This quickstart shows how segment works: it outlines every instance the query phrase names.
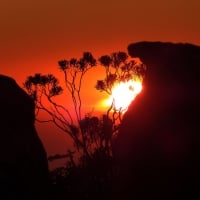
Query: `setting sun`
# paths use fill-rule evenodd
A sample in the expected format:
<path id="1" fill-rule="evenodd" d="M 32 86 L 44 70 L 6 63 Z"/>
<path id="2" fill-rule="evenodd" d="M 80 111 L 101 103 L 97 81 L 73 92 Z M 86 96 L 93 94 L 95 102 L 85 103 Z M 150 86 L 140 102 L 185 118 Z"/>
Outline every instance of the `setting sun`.
<path id="1" fill-rule="evenodd" d="M 118 111 L 120 111 L 125 112 L 130 104 L 139 93 L 141 92 L 142 88 L 142 82 L 140 81 L 130 80 L 126 82 L 121 82 L 117 84 L 113 87 L 112 94 L 105 103 L 108 107 L 109 106 L 113 103 L 113 107 Z"/>

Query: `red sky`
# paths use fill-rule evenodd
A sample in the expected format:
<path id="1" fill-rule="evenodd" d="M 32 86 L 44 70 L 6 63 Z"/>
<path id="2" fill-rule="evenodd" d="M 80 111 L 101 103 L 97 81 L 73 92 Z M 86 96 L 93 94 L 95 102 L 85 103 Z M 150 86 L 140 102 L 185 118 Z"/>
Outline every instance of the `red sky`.
<path id="1" fill-rule="evenodd" d="M 200 0 L 117 0 L 31 0 L 1 0 L 0 11 L 0 73 L 14 77 L 21 86 L 27 76 L 36 72 L 47 73 L 54 73 L 58 78 L 61 74 L 58 69 L 57 61 L 61 59 L 75 57 L 80 57 L 83 51 L 90 51 L 96 56 L 120 50 L 124 51 L 130 43 L 144 40 L 149 41 L 187 42 L 200 45 L 200 28 L 199 24 L 200 16 Z M 49 153 L 65 151 L 66 149 L 64 135 L 56 137 L 57 142 L 55 142 L 53 134 L 44 133 L 44 127 L 38 129 Z M 91 89 L 95 83 L 91 82 Z M 60 141 L 63 145 L 57 145 Z M 95 78 L 98 73 L 94 72 Z M 92 105 L 92 102 L 87 103 Z"/>

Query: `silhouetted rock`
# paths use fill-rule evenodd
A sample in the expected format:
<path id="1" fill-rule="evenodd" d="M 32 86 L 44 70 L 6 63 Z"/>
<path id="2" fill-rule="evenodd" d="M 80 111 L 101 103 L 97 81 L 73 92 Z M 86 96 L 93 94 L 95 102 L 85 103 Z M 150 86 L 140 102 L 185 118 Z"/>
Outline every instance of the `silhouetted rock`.
<path id="1" fill-rule="evenodd" d="M 34 124 L 35 119 L 34 108 L 34 103 L 30 97 L 22 90 L 12 78 L 6 76 L 0 75 L 0 195 L 0 199 L 4 195 L 3 199 L 46 199 L 48 185 L 48 165 L 45 150 L 37 134 Z"/>
<path id="2" fill-rule="evenodd" d="M 200 109 L 200 47 L 189 44 L 179 44 L 155 42 L 139 42 L 128 46 L 129 54 L 133 57 L 139 57 L 143 63 L 147 65 L 147 73 L 143 85 L 143 90 L 131 104 L 123 120 L 120 131 L 116 147 L 116 156 L 121 166 L 122 171 L 120 175 L 121 186 L 117 189 L 123 191 L 122 195 L 126 194 L 137 199 L 180 199 L 183 197 L 190 199 L 199 195 L 198 181 L 200 177 L 200 123 L 199 119 Z"/>

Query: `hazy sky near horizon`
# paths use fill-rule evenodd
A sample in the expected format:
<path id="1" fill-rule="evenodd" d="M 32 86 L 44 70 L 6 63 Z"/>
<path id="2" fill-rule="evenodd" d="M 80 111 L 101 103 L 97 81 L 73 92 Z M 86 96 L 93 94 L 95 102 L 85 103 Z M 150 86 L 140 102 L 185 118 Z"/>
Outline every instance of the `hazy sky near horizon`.
<path id="1" fill-rule="evenodd" d="M 96 56 L 121 50 L 126 51 L 128 44 L 140 41 L 186 42 L 198 45 L 200 45 L 200 11 L 200 0 L 100 0 L 1 0 L 0 5 L 0 73 L 14 77 L 20 86 L 27 76 L 37 72 L 46 73 L 53 73 L 60 77 L 60 73 L 58 69 L 57 61 L 61 59 L 75 57 L 80 57 L 83 51 L 90 51 Z M 55 144 L 55 140 L 52 138 L 50 143 Z"/>

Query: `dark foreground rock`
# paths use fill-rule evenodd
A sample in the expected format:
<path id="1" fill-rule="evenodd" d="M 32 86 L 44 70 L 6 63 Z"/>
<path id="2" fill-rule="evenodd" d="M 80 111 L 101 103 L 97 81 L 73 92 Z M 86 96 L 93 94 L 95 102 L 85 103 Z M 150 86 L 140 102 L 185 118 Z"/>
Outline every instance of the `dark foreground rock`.
<path id="1" fill-rule="evenodd" d="M 129 109 L 124 118 L 120 131 L 120 135 L 117 142 L 116 149 L 116 153 L 117 159 L 120 164 L 122 171 L 116 184 L 115 188 L 115 192 L 119 191 L 123 197 L 129 196 L 133 199 L 180 199 L 184 197 L 188 199 L 196 199 L 200 197 L 198 181 L 200 177 L 200 119 L 199 121 L 200 108 L 200 47 L 189 44 L 179 44 L 155 42 L 139 42 L 128 46 L 129 54 L 133 57 L 139 57 L 143 63 L 147 65 L 147 74 L 143 84 L 143 90 L 130 105 Z"/>
<path id="2" fill-rule="evenodd" d="M 34 103 L 31 99 L 17 84 L 12 78 L 6 76 L 0 75 L 0 198 L 3 199 L 41 199 L 47 199 L 48 177 L 48 166 L 45 149 L 44 148 L 41 141 L 38 136 L 34 124 L 35 119 L 34 110 Z"/>

